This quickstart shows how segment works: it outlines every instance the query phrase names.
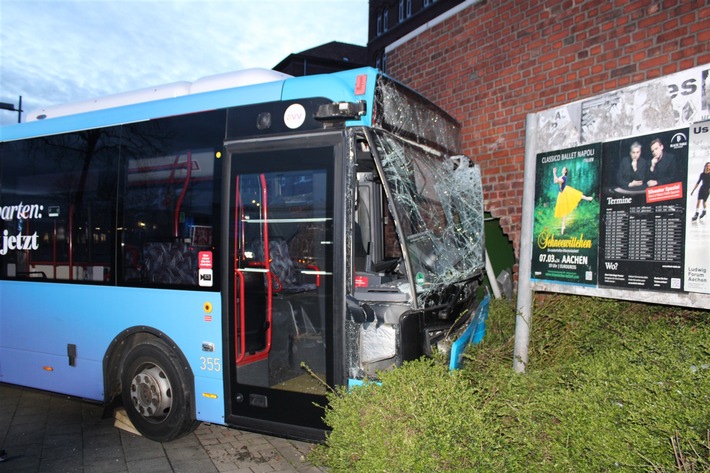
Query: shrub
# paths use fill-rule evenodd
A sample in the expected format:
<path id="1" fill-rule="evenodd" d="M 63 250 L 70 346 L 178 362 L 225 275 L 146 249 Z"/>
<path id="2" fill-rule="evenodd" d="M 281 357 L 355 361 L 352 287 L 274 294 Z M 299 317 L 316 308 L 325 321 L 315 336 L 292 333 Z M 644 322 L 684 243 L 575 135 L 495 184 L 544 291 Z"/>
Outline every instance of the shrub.
<path id="1" fill-rule="evenodd" d="M 346 395 L 332 395 L 329 409 L 326 414 L 326 421 L 334 428 L 327 440 L 328 448 L 321 451 L 324 461 L 335 471 L 371 472 L 376 471 L 440 471 L 473 467 L 468 460 L 477 443 L 477 433 L 482 428 L 483 418 L 470 408 L 480 398 L 460 373 L 450 373 L 442 363 L 423 359 L 405 364 L 399 369 L 381 374 L 381 385 L 372 383 L 356 388 Z"/>
<path id="2" fill-rule="evenodd" d="M 707 311 L 695 311 L 610 300 L 556 295 L 537 300 L 533 314 L 529 367 L 523 375 L 513 373 L 512 360 L 515 307 L 508 301 L 492 301 L 485 341 L 468 351 L 465 368 L 452 374 L 440 360 L 418 360 L 381 375 L 382 385 L 369 384 L 345 394 L 333 394 L 325 418 L 332 430 L 325 444 L 315 449 L 312 460 L 335 471 L 568 471 L 573 472 L 632 471 L 710 471 L 710 317 Z"/>

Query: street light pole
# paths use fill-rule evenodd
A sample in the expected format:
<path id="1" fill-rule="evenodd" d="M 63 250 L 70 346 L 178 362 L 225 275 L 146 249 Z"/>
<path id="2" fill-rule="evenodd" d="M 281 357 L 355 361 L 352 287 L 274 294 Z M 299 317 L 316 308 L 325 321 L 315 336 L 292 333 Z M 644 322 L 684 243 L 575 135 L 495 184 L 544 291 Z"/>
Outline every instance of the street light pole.
<path id="1" fill-rule="evenodd" d="M 17 108 L 15 108 L 14 104 L 10 103 L 0 102 L 0 110 L 3 110 L 14 111 L 18 112 L 18 123 L 21 123 L 21 115 L 23 111 L 22 108 L 22 96 L 19 96 L 19 104 Z"/>

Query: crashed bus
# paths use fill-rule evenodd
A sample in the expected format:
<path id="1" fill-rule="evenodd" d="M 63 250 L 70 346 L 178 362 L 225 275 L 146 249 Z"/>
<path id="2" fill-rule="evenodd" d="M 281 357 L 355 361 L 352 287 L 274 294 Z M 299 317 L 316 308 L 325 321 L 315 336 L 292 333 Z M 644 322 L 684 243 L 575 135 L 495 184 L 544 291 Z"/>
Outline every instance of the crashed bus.
<path id="1" fill-rule="evenodd" d="M 406 361 L 447 349 L 455 338 L 481 321 L 481 286 L 484 267 L 483 203 L 480 168 L 460 152 L 459 126 L 450 116 L 419 95 L 370 67 L 325 75 L 294 78 L 271 70 L 248 70 L 38 110 L 24 123 L 3 127 L 0 148 L 0 381 L 104 402 L 121 401 L 137 431 L 151 439 L 165 442 L 191 431 L 202 421 L 295 438 L 318 440 L 324 437 L 323 407 L 329 387 L 350 386 Z"/>

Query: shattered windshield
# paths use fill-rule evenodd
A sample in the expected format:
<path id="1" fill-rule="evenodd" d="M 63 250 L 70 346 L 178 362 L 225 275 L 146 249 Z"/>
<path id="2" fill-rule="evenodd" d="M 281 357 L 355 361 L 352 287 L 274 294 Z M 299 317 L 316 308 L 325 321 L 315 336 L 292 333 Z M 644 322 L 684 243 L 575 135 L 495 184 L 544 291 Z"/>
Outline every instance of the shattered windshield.
<path id="1" fill-rule="evenodd" d="M 399 232 L 409 264 L 408 269 L 412 275 L 418 292 L 443 284 L 461 281 L 475 276 L 484 266 L 483 202 L 480 169 L 464 156 L 447 157 L 426 146 L 406 141 L 386 131 L 378 130 L 371 134 L 394 207 L 394 212 L 399 225 Z"/>
<path id="2" fill-rule="evenodd" d="M 391 132 L 404 139 L 436 150 L 444 154 L 453 155 L 460 154 L 460 128 L 457 122 L 442 110 L 431 103 L 418 94 L 402 85 L 384 76 L 380 76 L 377 83 L 376 96 L 375 126 Z"/>

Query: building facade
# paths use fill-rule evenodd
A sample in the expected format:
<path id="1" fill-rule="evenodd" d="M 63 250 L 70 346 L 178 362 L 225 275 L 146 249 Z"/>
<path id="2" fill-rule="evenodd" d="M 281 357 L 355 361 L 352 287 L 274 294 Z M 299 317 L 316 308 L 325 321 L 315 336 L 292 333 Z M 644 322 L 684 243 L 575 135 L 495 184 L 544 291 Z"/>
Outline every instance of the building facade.
<path id="1" fill-rule="evenodd" d="M 520 248 L 526 115 L 705 64 L 710 63 L 710 1 L 610 1 L 588 0 L 568 1 L 466 0 L 394 41 L 385 48 L 387 73 L 433 100 L 462 123 L 464 150 L 482 166 L 486 210 L 499 219 L 504 232 L 513 243 L 517 260 Z M 371 1 L 371 16 L 373 6 L 384 2 Z M 374 41 L 369 46 L 372 59 Z"/>
<path id="2" fill-rule="evenodd" d="M 382 70 L 387 70 L 387 57 L 385 49 L 390 45 L 404 36 L 428 23 L 453 7 L 464 2 L 464 0 L 370 0 L 369 5 L 368 46 L 369 64 Z"/>

